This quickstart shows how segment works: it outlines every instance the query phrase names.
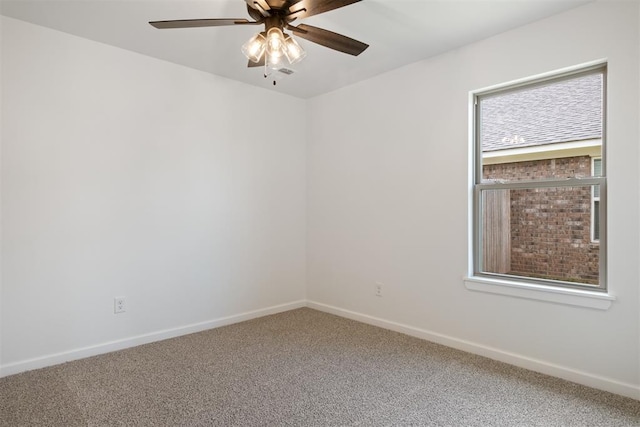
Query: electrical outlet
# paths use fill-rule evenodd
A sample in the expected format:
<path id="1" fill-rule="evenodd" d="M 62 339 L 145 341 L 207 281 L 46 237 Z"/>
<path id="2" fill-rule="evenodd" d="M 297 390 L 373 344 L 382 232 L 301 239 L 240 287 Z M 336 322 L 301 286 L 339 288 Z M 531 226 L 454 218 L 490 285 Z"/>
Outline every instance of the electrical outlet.
<path id="1" fill-rule="evenodd" d="M 383 284 L 379 282 L 376 282 L 375 285 L 375 294 L 377 297 L 381 297 L 384 295 L 382 294 L 383 288 Z"/>
<path id="2" fill-rule="evenodd" d="M 123 297 L 117 297 L 115 298 L 114 299 L 114 314 L 124 313 L 126 310 L 125 298 Z"/>

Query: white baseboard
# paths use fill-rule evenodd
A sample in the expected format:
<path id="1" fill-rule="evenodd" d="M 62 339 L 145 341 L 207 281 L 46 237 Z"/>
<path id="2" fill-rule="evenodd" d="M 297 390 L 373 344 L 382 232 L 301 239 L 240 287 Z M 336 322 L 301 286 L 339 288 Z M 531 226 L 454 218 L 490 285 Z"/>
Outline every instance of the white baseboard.
<path id="1" fill-rule="evenodd" d="M 207 321 L 159 331 L 95 345 L 8 364 L 0 366 L 0 378 L 22 372 L 60 364 L 66 362 L 111 352 L 180 336 L 228 325 L 290 310 L 305 307 L 307 303 L 303 300 L 288 303 Z"/>
<path id="2" fill-rule="evenodd" d="M 106 353 L 215 328 L 303 307 L 307 307 L 375 326 L 394 331 L 510 364 L 598 389 L 640 400 L 640 386 L 626 383 L 561 366 L 468 341 L 403 324 L 312 301 L 301 300 L 208 321 L 150 333 L 77 349 L 12 363 L 0 366 L 0 378 L 6 376 Z"/>
<path id="3" fill-rule="evenodd" d="M 426 330 L 347 310 L 333 306 L 307 300 L 307 307 L 375 326 L 394 331 L 468 352 L 537 372 L 560 378 L 576 383 L 628 397 L 640 400 L 640 386 L 621 382 L 608 378 L 576 370 L 494 348 Z"/>

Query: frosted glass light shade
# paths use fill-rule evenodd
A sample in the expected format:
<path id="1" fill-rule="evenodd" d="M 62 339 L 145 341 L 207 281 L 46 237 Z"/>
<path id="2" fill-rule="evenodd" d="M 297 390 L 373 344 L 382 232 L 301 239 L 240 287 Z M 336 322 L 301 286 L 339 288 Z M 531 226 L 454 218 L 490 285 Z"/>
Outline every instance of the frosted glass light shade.
<path id="1" fill-rule="evenodd" d="M 266 50 L 268 55 L 273 59 L 282 56 L 284 53 L 285 39 L 283 33 L 278 27 L 273 27 L 268 30 L 266 40 Z"/>
<path id="2" fill-rule="evenodd" d="M 257 33 L 248 41 L 242 46 L 242 52 L 249 60 L 253 62 L 258 63 L 265 51 L 266 45 L 266 39 L 263 33 Z"/>
<path id="3" fill-rule="evenodd" d="M 287 59 L 285 55 L 272 55 L 266 52 L 265 59 L 265 72 L 267 75 L 270 74 L 270 70 L 278 70 L 288 65 Z"/>
<path id="4" fill-rule="evenodd" d="M 306 55 L 306 51 L 297 43 L 293 37 L 287 35 L 285 38 L 285 47 L 284 51 L 288 61 L 292 64 L 296 63 L 302 60 Z"/>

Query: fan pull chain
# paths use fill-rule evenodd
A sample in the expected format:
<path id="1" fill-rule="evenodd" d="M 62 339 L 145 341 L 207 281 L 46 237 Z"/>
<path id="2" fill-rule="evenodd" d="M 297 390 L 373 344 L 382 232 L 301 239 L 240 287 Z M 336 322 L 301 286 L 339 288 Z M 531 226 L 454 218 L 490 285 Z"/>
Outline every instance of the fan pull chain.
<path id="1" fill-rule="evenodd" d="M 263 75 L 265 79 L 269 76 L 266 74 Z M 274 80 L 273 83 L 274 86 L 276 86 L 276 80 Z"/>

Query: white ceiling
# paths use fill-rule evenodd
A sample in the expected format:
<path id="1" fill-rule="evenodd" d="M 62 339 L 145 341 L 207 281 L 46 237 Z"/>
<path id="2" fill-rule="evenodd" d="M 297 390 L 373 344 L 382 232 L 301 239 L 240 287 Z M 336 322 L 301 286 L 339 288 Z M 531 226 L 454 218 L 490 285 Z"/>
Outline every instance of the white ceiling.
<path id="1" fill-rule="evenodd" d="M 307 24 L 334 31 L 367 43 L 371 46 L 358 57 L 343 54 L 298 38 L 299 43 L 307 50 L 308 56 L 294 67 L 296 73 L 283 79 L 274 87 L 271 80 L 264 79 L 261 67 L 247 69 L 247 60 L 240 51 L 241 45 L 262 27 L 252 26 L 218 27 L 158 30 L 146 23 L 151 20 L 210 18 L 248 18 L 244 0 L 21 0 L 1 0 L 0 12 L 4 15 L 215 74 L 302 98 L 307 98 L 322 94 L 410 63 L 433 56 L 586 3 L 592 0 L 367 0 L 303 20 Z"/>

